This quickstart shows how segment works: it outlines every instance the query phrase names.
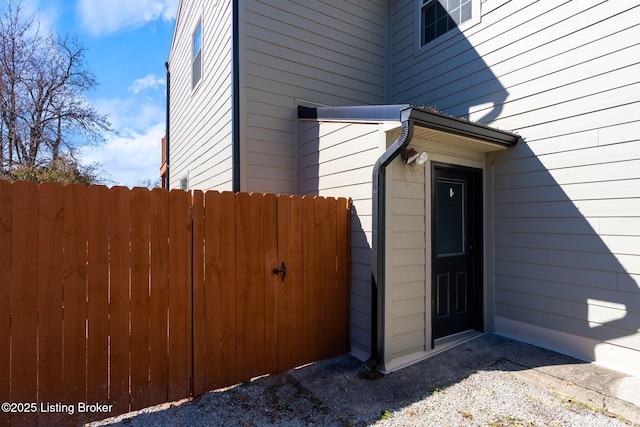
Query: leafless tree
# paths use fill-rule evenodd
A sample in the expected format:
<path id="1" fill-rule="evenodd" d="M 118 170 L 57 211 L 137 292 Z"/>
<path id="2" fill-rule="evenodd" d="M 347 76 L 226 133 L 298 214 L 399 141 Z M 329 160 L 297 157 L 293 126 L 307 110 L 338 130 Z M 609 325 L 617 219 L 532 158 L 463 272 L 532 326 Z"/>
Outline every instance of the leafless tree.
<path id="1" fill-rule="evenodd" d="M 0 124 L 0 172 L 5 175 L 10 174 L 17 166 L 36 167 L 55 161 L 60 157 L 73 158 L 76 148 L 84 144 L 100 141 L 104 132 L 111 130 L 107 117 L 98 113 L 83 94 L 97 85 L 94 75 L 88 70 L 85 55 L 86 50 L 75 36 L 55 34 L 41 29 L 37 16 L 27 14 L 20 0 L 0 0 Z"/>

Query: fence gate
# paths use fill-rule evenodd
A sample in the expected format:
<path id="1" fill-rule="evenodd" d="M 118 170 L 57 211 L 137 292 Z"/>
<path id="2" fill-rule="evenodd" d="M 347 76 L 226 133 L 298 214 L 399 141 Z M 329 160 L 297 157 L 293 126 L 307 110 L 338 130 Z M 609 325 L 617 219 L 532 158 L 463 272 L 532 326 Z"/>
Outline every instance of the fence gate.
<path id="1" fill-rule="evenodd" d="M 349 275 L 349 202 L 345 199 L 297 197 L 239 193 L 195 192 L 193 206 L 193 291 L 194 393 L 198 394 L 267 373 L 280 372 L 305 363 L 348 352 Z"/>
<path id="2" fill-rule="evenodd" d="M 0 181 L 0 402 L 10 404 L 0 412 L 0 425 L 76 425 L 238 383 L 259 375 L 281 371 L 348 351 L 349 273 L 349 201 L 345 199 L 297 197 L 242 193 L 194 192 L 80 186 Z"/>

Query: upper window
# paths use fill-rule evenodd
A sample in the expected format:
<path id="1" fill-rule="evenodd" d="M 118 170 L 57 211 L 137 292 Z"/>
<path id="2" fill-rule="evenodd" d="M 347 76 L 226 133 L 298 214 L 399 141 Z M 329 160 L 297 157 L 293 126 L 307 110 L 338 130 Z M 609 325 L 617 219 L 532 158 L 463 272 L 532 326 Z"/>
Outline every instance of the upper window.
<path id="1" fill-rule="evenodd" d="M 193 34 L 193 46 L 192 69 L 192 88 L 196 86 L 196 85 L 200 80 L 202 72 L 202 21 L 200 21 L 197 26 Z"/>
<path id="2" fill-rule="evenodd" d="M 474 4 L 478 0 L 420 0 L 421 30 L 421 45 L 424 45 L 453 29 L 474 18 Z"/>

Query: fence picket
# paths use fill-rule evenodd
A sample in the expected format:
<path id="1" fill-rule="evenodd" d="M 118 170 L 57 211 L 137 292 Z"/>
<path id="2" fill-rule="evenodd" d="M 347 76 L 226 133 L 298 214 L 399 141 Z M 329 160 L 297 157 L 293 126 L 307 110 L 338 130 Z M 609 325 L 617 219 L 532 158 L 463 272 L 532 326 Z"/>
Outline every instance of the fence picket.
<path id="1" fill-rule="evenodd" d="M 205 197 L 205 276 L 204 280 L 206 328 L 205 333 L 205 351 L 206 363 L 205 367 L 206 387 L 209 391 L 222 386 L 222 374 L 223 366 L 222 362 L 221 295 L 221 213 L 222 209 L 221 194 L 217 192 L 206 192 Z"/>
<path id="2" fill-rule="evenodd" d="M 325 225 L 326 236 L 324 253 L 326 269 L 325 274 L 327 310 L 327 340 L 326 355 L 334 354 L 338 353 L 341 346 L 336 335 L 339 325 L 338 301 L 339 289 L 337 278 L 337 243 L 336 239 L 337 221 L 337 199 L 327 198 L 325 207 L 327 211 L 326 216 L 327 221 Z"/>
<path id="3" fill-rule="evenodd" d="M 241 380 L 237 370 L 237 320 L 236 289 L 234 285 L 236 280 L 236 272 L 235 268 L 236 258 L 236 217 L 235 194 L 228 192 L 223 192 L 221 198 L 221 205 L 225 207 L 221 213 L 221 304 L 222 326 L 222 363 L 224 367 L 222 374 L 222 383 L 233 384 Z"/>
<path id="4" fill-rule="evenodd" d="M 7 181 L 0 180 L 0 269 L 3 273 L 0 277 L 0 401 L 5 402 L 10 401 L 10 388 L 11 360 L 10 353 L 11 345 L 10 341 L 11 337 L 10 322 L 11 311 L 10 298 L 10 285 L 13 275 L 11 267 L 12 253 L 12 223 L 11 219 L 12 203 L 12 185 Z M 0 410 L 0 425 L 9 425 L 10 419 L 10 414 Z"/>
<path id="5" fill-rule="evenodd" d="M 130 320 L 131 324 L 130 341 L 131 409 L 135 410 L 143 408 L 149 405 L 149 367 L 150 363 L 149 338 L 150 299 L 149 290 L 149 246 L 150 242 L 149 231 L 149 214 L 150 192 L 145 188 L 135 188 L 131 190 L 130 207 L 131 216 L 130 223 L 131 242 L 130 287 Z"/>
<path id="6" fill-rule="evenodd" d="M 288 284 L 291 293 L 292 339 L 292 366 L 299 366 L 306 362 L 304 355 L 304 305 L 302 263 L 303 240 L 302 227 L 302 197 L 293 195 L 290 199 L 290 252 L 288 256 L 289 260 L 287 272 L 290 278 Z"/>
<path id="7" fill-rule="evenodd" d="M 87 251 L 87 293 L 88 342 L 87 349 L 87 402 L 96 403 L 107 403 L 109 399 L 108 380 L 109 368 L 108 364 L 109 344 L 109 264 L 109 239 L 108 220 L 109 216 L 108 199 L 108 189 L 103 186 L 95 186 L 87 193 Z M 41 188 L 41 192 L 45 189 Z"/>
<path id="8" fill-rule="evenodd" d="M 254 332 L 254 348 L 252 352 L 251 369 L 251 376 L 254 377 L 267 373 L 266 362 L 264 357 L 267 347 L 272 345 L 266 341 L 265 330 L 265 295 L 266 275 L 270 272 L 265 270 L 264 218 L 263 216 L 264 198 L 263 194 L 253 193 L 250 199 L 250 220 L 251 252 L 250 256 L 251 276 L 250 281 L 252 290 L 250 305 L 253 307 L 254 313 L 252 320 L 251 327 Z"/>
<path id="9" fill-rule="evenodd" d="M 314 323 L 315 327 L 313 332 L 318 338 L 318 345 L 315 355 L 321 354 L 324 358 L 327 353 L 327 349 L 329 345 L 327 335 L 327 314 L 326 291 L 326 283 L 325 279 L 326 269 L 326 258 L 324 253 L 326 244 L 326 235 L 324 227 L 328 223 L 326 204 L 326 199 L 322 197 L 316 197 L 314 201 L 315 205 L 314 230 L 314 250 L 315 276 L 314 299 L 315 303 L 318 307 L 317 316 Z"/>
<path id="10" fill-rule="evenodd" d="M 168 296 L 169 274 L 168 263 L 169 252 L 168 239 L 168 191 L 161 189 L 152 189 L 149 205 L 150 209 L 151 243 L 150 254 L 151 259 L 150 280 L 151 291 L 150 300 L 150 351 L 151 355 L 149 372 L 150 390 L 150 405 L 162 403 L 168 401 L 168 353 L 167 349 L 168 339 L 167 331 L 168 325 L 167 308 L 169 303 Z"/>
<path id="11" fill-rule="evenodd" d="M 86 279 L 86 232 L 87 226 L 86 199 L 87 187 L 79 184 L 72 184 L 64 187 L 64 286 L 64 336 L 63 349 L 64 353 L 63 372 L 64 402 L 71 404 L 78 402 L 86 402 Z M 83 419 L 83 415 L 66 413 L 65 417 L 68 421 Z"/>
<path id="12" fill-rule="evenodd" d="M 191 238 L 189 206 L 189 194 L 179 190 L 172 190 L 169 194 L 169 273 L 170 277 L 169 296 L 169 399 L 173 400 L 182 398 L 189 395 L 191 387 L 191 350 L 189 346 L 191 333 L 190 326 L 190 264 Z"/>
<path id="13" fill-rule="evenodd" d="M 315 255 L 315 201 L 313 197 L 304 197 L 302 200 L 302 229 L 303 239 L 302 254 L 303 276 L 302 281 L 304 306 L 305 308 L 303 324 L 304 346 L 304 359 L 308 361 L 312 360 L 318 349 L 318 339 L 315 329 L 315 325 L 319 316 L 318 307 L 315 302 L 315 282 L 316 278 Z"/>
<path id="14" fill-rule="evenodd" d="M 250 195 L 246 193 L 237 193 L 235 197 L 236 211 L 236 225 L 235 230 L 236 238 L 235 283 L 236 291 L 237 323 L 236 345 L 237 350 L 236 357 L 238 374 L 245 376 L 251 372 L 251 354 L 254 350 L 255 332 L 251 328 L 255 311 L 252 304 L 251 273 L 251 236 Z"/>
<path id="15" fill-rule="evenodd" d="M 205 301 L 204 264 L 204 200 L 202 191 L 194 191 L 192 194 L 192 200 L 191 204 L 193 213 L 192 224 L 193 229 L 192 240 L 192 278 L 193 296 L 192 300 L 193 314 L 193 327 L 192 331 L 193 341 L 193 354 L 194 372 L 205 372 L 206 355 L 205 334 L 206 330 Z M 193 375 L 193 393 L 198 395 L 206 392 L 206 375 Z"/>
<path id="16" fill-rule="evenodd" d="M 290 274 L 286 276 L 283 282 L 279 276 L 277 285 L 278 293 L 278 343 L 279 349 L 278 360 L 278 371 L 284 371 L 293 367 L 292 362 L 292 325 L 291 284 L 292 282 Z M 281 263 L 290 260 L 290 236 L 291 232 L 290 228 L 291 206 L 290 198 L 281 194 L 277 199 L 278 253 L 277 264 L 280 269 Z M 288 266 L 291 267 L 290 261 Z"/>
<path id="17" fill-rule="evenodd" d="M 33 260 L 38 258 L 38 186 L 32 182 L 17 182 L 12 189 L 12 246 L 10 290 L 12 332 L 11 337 L 11 402 L 37 402 L 37 269 L 33 267 Z M 19 419 L 27 423 L 36 424 L 36 414 L 27 414 Z M 12 414 L 12 419 L 19 416 Z"/>
<path id="18" fill-rule="evenodd" d="M 129 266 L 130 262 L 129 243 L 130 193 L 128 189 L 123 187 L 114 187 L 109 192 L 109 267 L 110 271 L 109 290 L 109 312 L 110 356 L 109 364 L 110 380 L 110 401 L 113 405 L 113 413 L 123 413 L 129 411 Z"/>
<path id="19" fill-rule="evenodd" d="M 264 255 L 265 277 L 265 316 L 264 320 L 265 328 L 265 340 L 266 344 L 265 353 L 265 358 L 266 370 L 269 372 L 278 372 L 278 356 L 279 352 L 278 341 L 278 285 L 281 283 L 279 277 L 273 273 L 273 269 L 278 269 L 280 265 L 277 260 L 278 256 L 277 206 L 277 197 L 273 194 L 266 194 L 263 199 L 264 225 Z"/>
<path id="20" fill-rule="evenodd" d="M 339 353 L 345 353 L 349 352 L 350 341 L 349 324 L 350 298 L 350 287 L 344 285 L 350 283 L 351 248 L 350 229 L 350 200 L 343 198 L 339 198 L 337 205 L 337 228 L 336 232 L 337 246 L 337 280 L 338 286 L 335 304 L 337 309 L 336 315 L 339 320 L 336 330 L 336 342 L 340 343 L 340 347 L 336 349 Z"/>
<path id="21" fill-rule="evenodd" d="M 39 395 L 40 402 L 57 402 L 64 395 L 63 378 L 63 279 L 64 195 L 64 188 L 55 184 L 45 183 L 40 186 L 39 196 L 38 243 L 39 248 L 37 268 L 38 274 L 38 332 L 40 339 L 38 351 Z M 63 413 L 58 412 L 38 413 L 38 419 L 40 423 L 52 425 L 60 425 L 63 421 Z"/>

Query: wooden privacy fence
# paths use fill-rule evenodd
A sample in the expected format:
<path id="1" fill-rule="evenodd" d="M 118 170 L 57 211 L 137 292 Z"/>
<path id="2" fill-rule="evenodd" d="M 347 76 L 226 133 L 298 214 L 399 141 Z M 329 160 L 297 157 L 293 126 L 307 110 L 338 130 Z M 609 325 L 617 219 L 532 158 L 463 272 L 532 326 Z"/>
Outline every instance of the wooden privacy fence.
<path id="1" fill-rule="evenodd" d="M 343 353 L 348 352 L 349 272 L 349 200 L 343 199 L 172 190 L 133 188 L 71 185 L 0 182 L 0 403 L 7 403 L 0 414 L 0 425 L 43 425 L 78 424 L 185 397 Z"/>

